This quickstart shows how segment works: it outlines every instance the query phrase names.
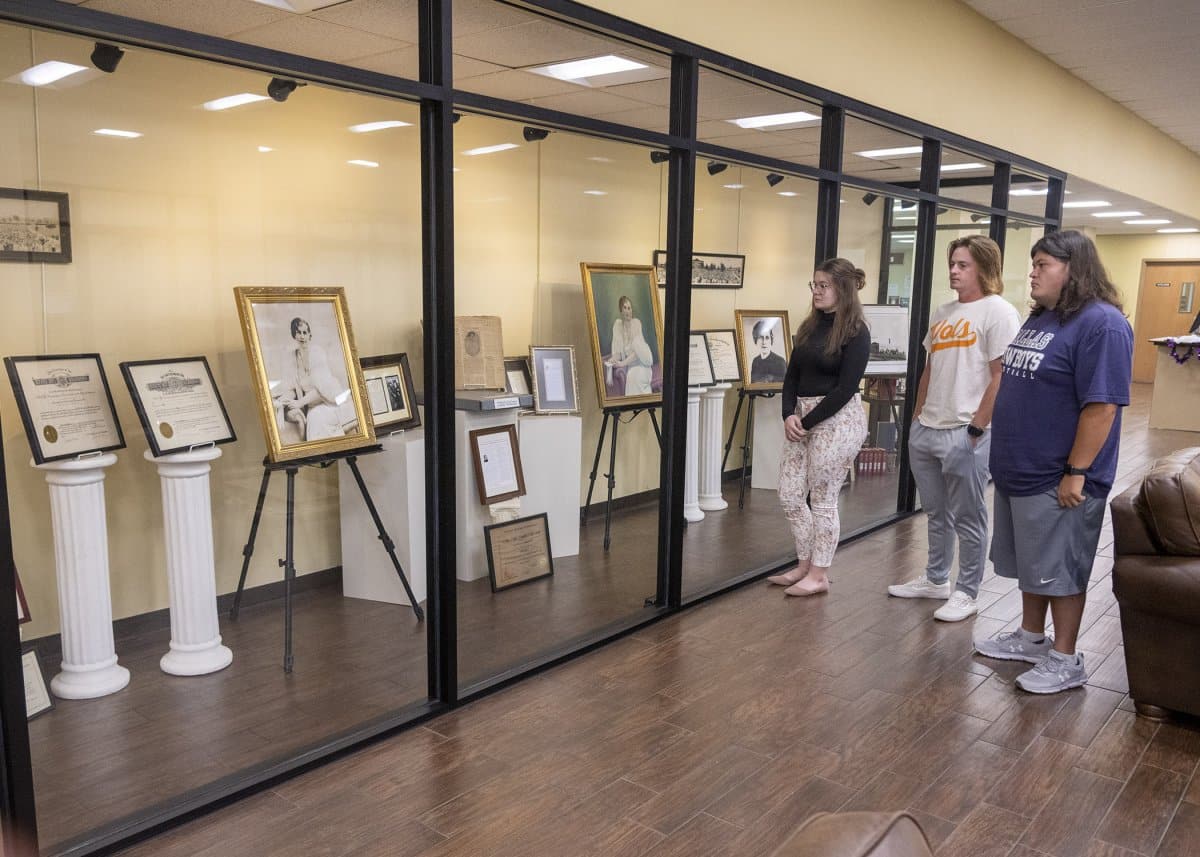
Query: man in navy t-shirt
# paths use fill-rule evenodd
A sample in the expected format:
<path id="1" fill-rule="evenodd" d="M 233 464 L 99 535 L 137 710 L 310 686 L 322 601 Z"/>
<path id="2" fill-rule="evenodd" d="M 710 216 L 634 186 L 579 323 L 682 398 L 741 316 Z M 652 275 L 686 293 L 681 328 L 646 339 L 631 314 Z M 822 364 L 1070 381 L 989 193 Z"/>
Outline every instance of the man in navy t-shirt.
<path id="1" fill-rule="evenodd" d="M 986 656 L 1034 663 L 1035 667 L 1017 678 L 1017 686 L 1034 693 L 1055 693 L 1087 682 L 1083 659 L 1075 647 L 1105 508 L 1116 470 L 1120 427 L 1119 408 L 1129 403 L 1133 338 L 1118 296 L 1090 240 L 1078 232 L 1066 231 L 1045 236 L 1034 245 L 1030 288 L 1035 308 L 1003 356 L 1003 373 L 993 416 L 990 467 L 995 487 L 995 524 L 991 555 L 997 575 L 1018 579 L 1023 598 L 1022 628 L 975 644 L 976 651 Z M 1046 609 L 1052 614 L 1057 640 L 1045 636 Z"/>

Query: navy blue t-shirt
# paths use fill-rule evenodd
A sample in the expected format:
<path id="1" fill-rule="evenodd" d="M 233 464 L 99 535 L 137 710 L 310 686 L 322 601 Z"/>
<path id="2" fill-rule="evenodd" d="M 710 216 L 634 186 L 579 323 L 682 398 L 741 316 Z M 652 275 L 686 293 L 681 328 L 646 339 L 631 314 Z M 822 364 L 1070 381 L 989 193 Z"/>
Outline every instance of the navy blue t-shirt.
<path id="1" fill-rule="evenodd" d="M 1029 496 L 1057 488 L 1074 441 L 1081 409 L 1088 403 L 1128 404 L 1131 379 L 1133 336 L 1129 323 L 1115 306 L 1095 299 L 1062 325 L 1055 312 L 1049 310 L 1028 318 L 1003 356 L 1003 374 L 993 412 L 990 469 L 997 489 L 1010 496 Z M 1090 497 L 1107 498 L 1116 472 L 1121 416 L 1119 409 L 1110 433 L 1086 475 L 1084 493 Z"/>

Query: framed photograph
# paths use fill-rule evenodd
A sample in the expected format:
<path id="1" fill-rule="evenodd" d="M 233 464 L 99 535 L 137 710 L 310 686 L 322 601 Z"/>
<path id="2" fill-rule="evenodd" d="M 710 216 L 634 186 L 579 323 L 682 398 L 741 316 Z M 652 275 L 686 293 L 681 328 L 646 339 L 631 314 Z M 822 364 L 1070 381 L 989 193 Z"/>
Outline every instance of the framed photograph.
<path id="1" fill-rule="evenodd" d="M 121 362 L 120 367 L 151 450 L 156 457 L 187 450 L 193 447 L 237 441 L 235 433 L 205 356 L 159 360 Z"/>
<path id="2" fill-rule="evenodd" d="M 909 311 L 905 306 L 864 305 L 862 309 L 871 334 L 870 355 L 865 375 L 904 375 L 907 371 L 907 355 L 909 332 Z"/>
<path id="3" fill-rule="evenodd" d="M 692 331 L 689 335 L 689 353 L 688 386 L 709 386 L 716 383 L 713 369 L 703 333 Z"/>
<path id="4" fill-rule="evenodd" d="M 459 390 L 480 389 L 506 390 L 501 319 L 496 316 L 455 316 L 455 388 Z"/>
<path id="5" fill-rule="evenodd" d="M 493 592 L 553 575 L 553 565 L 548 527 L 548 517 L 546 513 L 486 526 L 484 530 L 490 582 Z"/>
<path id="6" fill-rule="evenodd" d="M 18 625 L 23 624 L 32 620 L 32 618 L 19 576 L 16 569 L 14 567 L 14 576 L 17 606 Z"/>
<path id="7" fill-rule="evenodd" d="M 126 445 L 115 411 L 111 394 L 99 354 L 85 354 L 5 357 L 4 361 L 34 460 L 38 464 L 77 457 L 84 454 L 122 449 Z"/>
<path id="8" fill-rule="evenodd" d="M 415 388 L 406 352 L 388 355 L 362 358 L 360 364 L 363 374 L 372 421 L 377 435 L 420 427 L 420 416 L 416 406 Z"/>
<path id="9" fill-rule="evenodd" d="M 530 358 L 526 356 L 504 357 L 504 365 L 506 380 L 505 391 L 515 395 L 533 395 L 533 384 L 530 367 Z"/>
<path id="10" fill-rule="evenodd" d="M 8 188 L 0 188 L 0 261 L 31 263 L 48 263 L 63 264 L 71 262 L 71 236 L 68 195 L 64 193 Z"/>
<path id="11" fill-rule="evenodd" d="M 25 650 L 22 655 L 22 662 L 27 720 L 30 720 L 56 707 L 53 698 L 49 691 L 49 686 L 44 669 L 35 649 L 31 647 Z"/>
<path id="12" fill-rule="evenodd" d="M 602 408 L 660 403 L 662 390 L 662 355 L 663 330 L 653 267 L 609 264 L 580 263 L 598 397 Z"/>
<path id="13" fill-rule="evenodd" d="M 570 414 L 579 412 L 577 374 L 573 345 L 557 346 L 531 346 L 529 359 L 532 370 L 534 409 L 538 414 Z"/>
<path id="14" fill-rule="evenodd" d="M 699 331 L 703 334 L 714 376 L 716 383 L 729 382 L 737 382 L 741 380 L 741 374 L 736 341 L 736 332 L 732 329 L 718 329 Z"/>
<path id="15" fill-rule="evenodd" d="M 782 387 L 791 353 L 792 335 L 787 310 L 735 310 L 736 336 L 739 363 L 743 388 L 747 390 L 780 391 Z"/>
<path id="16" fill-rule="evenodd" d="M 515 425 L 509 424 L 469 431 L 469 436 L 474 464 L 480 503 L 486 505 L 526 494 Z"/>
<path id="17" fill-rule="evenodd" d="M 343 289 L 339 287 L 235 287 L 235 296 L 269 458 L 274 463 L 362 447 L 376 442 L 369 413 L 362 372 L 354 345 L 353 332 Z"/>
<path id="18" fill-rule="evenodd" d="M 742 288 L 744 283 L 745 255 L 713 253 L 693 253 L 691 277 L 691 285 L 696 288 Z M 656 272 L 656 282 L 659 287 L 665 287 L 667 255 L 665 250 L 655 250 L 653 257 L 653 262 Z"/>

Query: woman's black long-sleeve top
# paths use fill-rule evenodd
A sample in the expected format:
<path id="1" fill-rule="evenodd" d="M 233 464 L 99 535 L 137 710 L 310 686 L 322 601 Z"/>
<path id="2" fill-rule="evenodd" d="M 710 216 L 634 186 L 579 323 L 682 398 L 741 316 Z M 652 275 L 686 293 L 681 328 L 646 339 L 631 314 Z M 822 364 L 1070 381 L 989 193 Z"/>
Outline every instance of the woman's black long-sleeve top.
<path id="1" fill-rule="evenodd" d="M 800 421 L 805 429 L 809 430 L 841 409 L 857 393 L 868 362 L 870 350 L 870 332 L 865 326 L 838 352 L 831 356 L 825 353 L 825 347 L 833 328 L 835 313 L 822 313 L 816 328 L 806 341 L 798 343 L 793 349 L 784 382 L 782 394 L 782 414 L 784 419 L 794 414 L 798 397 L 825 397 Z"/>

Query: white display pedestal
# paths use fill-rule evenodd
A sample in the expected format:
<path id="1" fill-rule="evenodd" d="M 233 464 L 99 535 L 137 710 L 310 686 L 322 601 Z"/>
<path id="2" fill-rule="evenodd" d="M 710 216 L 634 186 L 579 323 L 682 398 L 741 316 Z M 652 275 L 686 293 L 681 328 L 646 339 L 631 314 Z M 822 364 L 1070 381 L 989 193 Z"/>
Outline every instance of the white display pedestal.
<path id="1" fill-rule="evenodd" d="M 515 425 L 517 410 L 513 408 L 501 410 L 455 410 L 456 499 L 456 576 L 458 580 L 467 581 L 488 577 L 488 569 L 483 527 L 494 523 L 488 506 L 480 504 L 469 432 L 476 429 L 507 425 Z M 523 510 L 526 497 L 521 497 Z M 578 498 L 574 502 L 577 509 Z"/>
<path id="2" fill-rule="evenodd" d="M 113 631 L 104 487 L 105 469 L 118 461 L 113 453 L 82 459 L 39 464 L 49 485 L 61 625 L 62 669 L 51 681 L 51 689 L 56 696 L 66 699 L 84 699 L 100 697 L 119 691 L 130 682 L 129 670 L 117 664 Z"/>
<path id="3" fill-rule="evenodd" d="M 378 439 L 384 451 L 357 457 L 357 466 L 387 531 L 394 543 L 397 556 L 419 603 L 427 598 L 426 563 L 424 433 L 422 428 L 382 436 Z M 409 598 L 379 537 L 378 532 L 351 470 L 344 460 L 338 464 L 339 483 L 343 596 L 397 604 L 409 605 Z"/>
<path id="4" fill-rule="evenodd" d="M 753 397 L 754 416 L 751 487 L 778 491 L 779 473 L 784 441 L 784 433 L 780 399 L 778 395 L 770 398 Z"/>
<path id="5" fill-rule="evenodd" d="M 700 404 L 702 388 L 688 387 L 685 473 L 684 484 L 684 517 L 690 523 L 701 521 L 705 516 L 698 502 L 698 471 Z"/>
<path id="6" fill-rule="evenodd" d="M 525 412 L 519 415 L 519 444 L 527 493 L 521 500 L 521 517 L 544 513 L 548 516 L 552 558 L 579 555 L 580 531 L 579 517 L 582 429 L 582 418 L 575 415 L 541 415 Z"/>
<path id="7" fill-rule="evenodd" d="M 732 387 L 730 383 L 719 383 L 704 389 L 700 396 L 698 502 L 699 508 L 707 512 L 727 509 L 728 503 L 723 498 L 721 465 L 723 456 L 724 424 L 723 413 L 726 391 Z"/>
<path id="8" fill-rule="evenodd" d="M 215 572 L 209 475 L 212 462 L 221 456 L 220 448 L 214 447 L 156 457 L 148 449 L 144 454 L 145 459 L 156 464 L 161 482 L 171 624 L 170 651 L 160 659 L 160 668 L 166 673 L 178 676 L 204 675 L 221 670 L 232 662 L 232 651 L 221 643 L 216 602 Z"/>

